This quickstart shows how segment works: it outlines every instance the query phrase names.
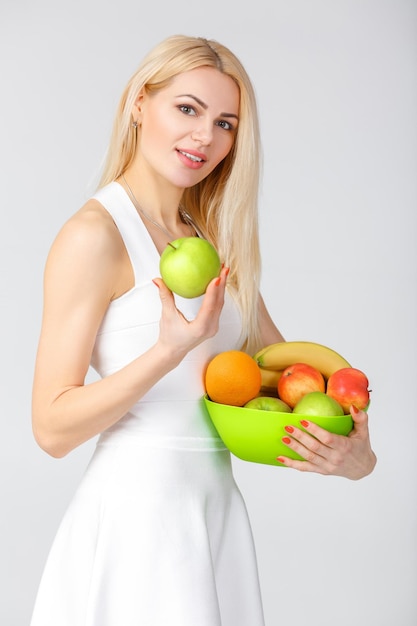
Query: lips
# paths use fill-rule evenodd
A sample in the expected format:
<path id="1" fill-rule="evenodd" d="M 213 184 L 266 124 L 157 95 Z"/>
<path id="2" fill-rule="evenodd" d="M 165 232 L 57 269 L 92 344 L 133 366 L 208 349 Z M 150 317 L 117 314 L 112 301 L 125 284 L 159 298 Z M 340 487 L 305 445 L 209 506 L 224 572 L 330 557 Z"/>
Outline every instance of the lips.
<path id="1" fill-rule="evenodd" d="M 203 158 L 191 153 L 185 151 L 179 150 L 178 150 L 180 153 L 188 158 L 189 158 L 194 162 L 201 162 L 205 160 Z"/>
<path id="2" fill-rule="evenodd" d="M 177 152 L 179 156 L 181 161 L 189 167 L 196 169 L 203 166 L 206 161 L 206 157 L 204 154 L 197 152 L 193 150 L 192 151 L 177 149 Z"/>

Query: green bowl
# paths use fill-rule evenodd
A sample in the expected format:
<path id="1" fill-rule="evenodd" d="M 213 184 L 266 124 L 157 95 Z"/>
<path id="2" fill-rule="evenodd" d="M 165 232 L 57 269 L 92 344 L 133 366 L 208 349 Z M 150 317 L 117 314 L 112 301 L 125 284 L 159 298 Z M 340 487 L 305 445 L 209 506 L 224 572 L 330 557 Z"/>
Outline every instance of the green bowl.
<path id="1" fill-rule="evenodd" d="M 353 421 L 350 415 L 330 417 L 306 416 L 296 414 L 254 409 L 226 405 L 214 402 L 205 395 L 204 400 L 209 415 L 226 447 L 237 457 L 243 460 L 252 462 L 272 465 L 283 466 L 276 458 L 281 455 L 296 459 L 302 459 L 302 457 L 282 443 L 281 439 L 288 434 L 283 428 L 287 425 L 293 425 L 302 428 L 299 421 L 303 419 L 313 422 L 332 433 L 346 435 L 352 430 Z"/>

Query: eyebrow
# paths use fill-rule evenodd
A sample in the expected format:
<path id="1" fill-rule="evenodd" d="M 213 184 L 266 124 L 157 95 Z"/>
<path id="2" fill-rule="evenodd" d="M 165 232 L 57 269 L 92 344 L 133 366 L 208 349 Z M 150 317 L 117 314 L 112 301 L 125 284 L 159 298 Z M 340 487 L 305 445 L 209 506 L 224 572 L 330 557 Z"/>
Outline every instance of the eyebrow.
<path id="1" fill-rule="evenodd" d="M 209 106 L 199 98 L 196 96 L 192 94 L 180 94 L 176 97 L 188 97 L 194 99 L 202 108 L 206 110 Z M 219 115 L 223 117 L 234 118 L 238 121 L 238 117 L 237 115 L 232 113 L 223 112 Z"/>

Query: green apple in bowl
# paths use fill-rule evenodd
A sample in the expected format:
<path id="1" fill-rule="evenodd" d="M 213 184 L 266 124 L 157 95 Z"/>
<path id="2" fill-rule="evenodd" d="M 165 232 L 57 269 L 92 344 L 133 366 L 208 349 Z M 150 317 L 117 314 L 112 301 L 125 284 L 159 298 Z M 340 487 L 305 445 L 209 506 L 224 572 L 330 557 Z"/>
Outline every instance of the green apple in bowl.
<path id="1" fill-rule="evenodd" d="M 293 409 L 293 413 L 301 415 L 315 417 L 313 416 L 329 417 L 344 416 L 344 411 L 341 405 L 334 399 L 324 392 L 316 391 L 305 394 L 298 402 Z"/>
<path id="2" fill-rule="evenodd" d="M 244 408 L 254 409 L 268 411 L 273 411 L 290 413 L 292 411 L 290 407 L 284 402 L 280 399 L 276 397 L 268 396 L 258 396 L 248 401 L 244 406 Z"/>
<path id="3" fill-rule="evenodd" d="M 170 242 L 163 251 L 160 258 L 160 270 L 162 279 L 171 291 L 185 298 L 193 298 L 203 295 L 212 279 L 219 275 L 221 267 L 220 258 L 215 248 L 206 240 L 199 237 L 183 237 Z"/>

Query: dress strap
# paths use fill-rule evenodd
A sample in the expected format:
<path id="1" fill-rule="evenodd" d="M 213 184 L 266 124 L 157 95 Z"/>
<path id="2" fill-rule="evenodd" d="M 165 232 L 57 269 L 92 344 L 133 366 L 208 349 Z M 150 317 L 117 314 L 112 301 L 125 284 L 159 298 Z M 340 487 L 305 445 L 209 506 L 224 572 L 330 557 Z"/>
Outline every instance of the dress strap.
<path id="1" fill-rule="evenodd" d="M 93 196 L 108 212 L 112 217 L 119 231 L 122 238 L 131 262 L 135 278 L 135 286 L 142 284 L 159 275 L 159 254 L 146 228 L 127 194 L 122 186 L 118 182 L 113 182 L 98 190 Z"/>

